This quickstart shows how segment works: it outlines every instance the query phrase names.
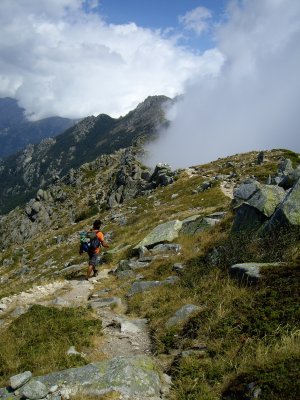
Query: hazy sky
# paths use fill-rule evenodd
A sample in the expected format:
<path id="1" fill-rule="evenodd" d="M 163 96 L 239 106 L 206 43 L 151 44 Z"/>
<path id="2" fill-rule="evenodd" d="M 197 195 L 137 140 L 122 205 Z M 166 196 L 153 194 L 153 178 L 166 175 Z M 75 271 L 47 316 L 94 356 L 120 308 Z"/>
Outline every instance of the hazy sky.
<path id="1" fill-rule="evenodd" d="M 292 0 L 96 0 L 0 0 L 0 97 L 10 96 L 16 98 L 32 119 L 55 115 L 75 118 L 103 112 L 116 117 L 126 114 L 149 95 L 162 94 L 172 97 L 183 93 L 183 98 L 170 113 L 171 125 L 151 151 L 151 162 L 168 162 L 175 166 L 191 165 L 241 151 L 282 147 L 300 151 L 299 119 L 300 67 L 300 1 Z"/>

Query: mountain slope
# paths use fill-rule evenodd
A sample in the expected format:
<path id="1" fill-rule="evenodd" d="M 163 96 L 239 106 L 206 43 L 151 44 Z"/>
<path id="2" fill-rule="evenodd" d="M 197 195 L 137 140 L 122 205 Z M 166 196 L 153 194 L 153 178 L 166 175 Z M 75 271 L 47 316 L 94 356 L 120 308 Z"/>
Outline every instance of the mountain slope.
<path id="1" fill-rule="evenodd" d="M 149 139 L 156 134 L 159 127 L 166 122 L 164 115 L 164 108 L 171 100 L 164 96 L 154 96 L 148 98 L 134 110 L 123 117 L 115 119 L 103 114 L 96 117 L 90 117 L 86 118 L 73 127 L 54 138 L 46 139 L 37 145 L 30 145 L 23 151 L 15 155 L 11 155 L 0 164 L 0 184 L 2 188 L 0 203 L 0 212 L 5 213 L 30 199 L 40 187 L 46 187 L 54 178 L 65 175 L 68 171 L 94 159 L 103 154 L 109 154 L 119 149 L 128 147 L 139 140 Z"/>
<path id="2" fill-rule="evenodd" d="M 46 138 L 56 136 L 76 123 L 75 121 L 67 118 L 55 117 L 51 117 L 36 121 L 28 121 L 24 115 L 24 110 L 18 106 L 16 100 L 9 98 L 0 98 L 0 158 L 6 157 L 16 152 L 29 144 L 35 144 Z"/>
<path id="3" fill-rule="evenodd" d="M 8 385 L 10 375 L 30 370 L 35 377 L 53 371 L 46 362 L 38 362 L 36 357 L 45 353 L 61 369 L 110 359 L 113 354 L 102 353 L 106 343 L 115 343 L 109 332 L 114 331 L 122 347 L 130 335 L 125 328 L 139 329 L 129 322 L 149 323 L 153 353 L 159 369 L 173 377 L 171 392 L 155 398 L 178 400 L 229 400 L 261 398 L 265 400 L 283 399 L 294 400 L 299 393 L 298 368 L 300 357 L 298 308 L 300 219 L 294 219 L 296 226 L 273 226 L 273 234 L 264 234 L 251 224 L 256 214 L 260 225 L 273 220 L 269 213 L 272 206 L 274 215 L 284 207 L 266 194 L 282 192 L 293 217 L 300 214 L 299 155 L 285 150 L 265 151 L 263 162 L 258 162 L 258 153 L 237 154 L 208 164 L 195 166 L 174 173 L 174 179 L 130 196 L 115 208 L 94 207 L 110 194 L 145 179 L 147 170 L 135 161 L 132 152 L 124 148 L 111 155 L 106 155 L 71 172 L 46 191 L 40 191 L 28 209 L 17 209 L 1 219 L 2 239 L 11 235 L 1 254 L 0 321 L 1 385 Z M 100 217 L 103 221 L 103 230 L 111 248 L 104 256 L 100 279 L 92 279 L 89 305 L 103 320 L 103 338 L 88 341 L 92 349 L 68 340 L 60 352 L 52 351 L 50 344 L 40 348 L 32 344 L 32 336 L 48 335 L 49 315 L 59 314 L 55 307 L 65 310 L 65 314 L 72 314 L 72 304 L 66 305 L 67 286 L 81 288 L 87 284 L 85 278 L 87 259 L 78 254 L 80 231 L 89 229 L 93 221 Z M 44 227 L 16 246 L 17 232 L 39 224 Z M 253 210 L 246 222 L 250 223 L 237 233 L 233 229 L 235 219 L 241 217 L 240 210 Z M 65 355 L 70 345 L 75 344 L 82 357 L 67 362 Z M 232 264 L 247 268 L 252 275 L 232 276 Z M 177 236 L 161 237 L 162 227 L 170 229 L 180 226 Z M 21 352 L 25 345 L 17 340 L 21 335 L 26 326 L 25 343 L 31 344 L 31 352 Z M 56 322 L 51 319 L 52 332 L 59 331 L 62 315 Z M 61 381 L 70 386 L 78 382 L 69 381 L 70 369 Z M 47 207 L 51 208 L 48 222 L 41 217 Z M 276 184 L 280 181 L 287 184 L 286 190 Z M 70 325 L 79 319 L 77 314 L 69 321 Z M 136 351 L 141 351 L 137 342 L 132 341 Z M 30 308 L 33 303 L 45 306 Z M 251 200 L 237 204 L 242 198 Z M 113 305 L 102 309 L 103 303 Z"/>

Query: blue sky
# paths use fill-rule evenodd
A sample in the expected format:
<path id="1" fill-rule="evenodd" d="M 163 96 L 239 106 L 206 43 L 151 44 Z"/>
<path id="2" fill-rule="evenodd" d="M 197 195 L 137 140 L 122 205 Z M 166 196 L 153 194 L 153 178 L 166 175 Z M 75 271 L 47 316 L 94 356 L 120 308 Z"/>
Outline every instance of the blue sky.
<path id="1" fill-rule="evenodd" d="M 169 34 L 181 34 L 182 36 L 178 43 L 187 46 L 196 51 L 202 51 L 215 45 L 211 29 L 199 36 L 192 31 L 184 30 L 178 18 L 199 7 L 204 7 L 211 11 L 210 23 L 218 23 L 223 20 L 226 12 L 226 6 L 229 0 L 133 0 L 101 0 L 98 6 L 92 10 L 101 15 L 107 23 L 116 24 L 127 24 L 132 22 L 141 27 L 145 28 L 162 30 L 166 35 L 169 30 Z"/>
<path id="2" fill-rule="evenodd" d="M 59 0 L 0 0 L 0 97 L 15 97 L 33 120 L 55 115 L 76 118 L 105 113 L 115 117 L 123 116 L 150 95 L 181 96 L 182 101 L 172 110 L 170 130 L 163 136 L 166 142 L 160 142 L 153 152 L 159 161 L 179 164 L 176 159 L 193 164 L 235 152 L 272 147 L 288 147 L 300 150 L 299 124 L 300 80 L 300 1 L 292 0 Z"/>

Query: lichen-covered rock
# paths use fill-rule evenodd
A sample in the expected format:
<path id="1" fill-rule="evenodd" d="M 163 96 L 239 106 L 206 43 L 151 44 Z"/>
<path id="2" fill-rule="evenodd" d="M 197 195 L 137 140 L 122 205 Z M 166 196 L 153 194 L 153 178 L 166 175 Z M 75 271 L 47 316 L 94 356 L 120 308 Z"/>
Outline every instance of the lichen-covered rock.
<path id="1" fill-rule="evenodd" d="M 113 358 L 107 361 L 93 363 L 79 368 L 74 368 L 63 371 L 53 373 L 37 378 L 42 382 L 49 387 L 53 385 L 59 385 L 61 393 L 75 394 L 79 391 L 86 395 L 95 396 L 99 396 L 114 390 L 131 399 L 143 400 L 150 399 L 155 397 L 159 398 L 161 385 L 154 361 L 150 357 L 140 355 L 129 357 L 119 357 Z"/>
<path id="2" fill-rule="evenodd" d="M 157 226 L 138 244 L 136 245 L 134 249 L 137 249 L 144 246 L 147 247 L 152 247 L 155 245 L 160 243 L 171 242 L 178 237 L 180 230 L 182 226 L 182 222 L 178 220 L 170 221 Z"/>
<path id="3" fill-rule="evenodd" d="M 300 178 L 297 182 L 286 196 L 284 200 L 278 208 L 270 220 L 266 225 L 266 230 L 272 230 L 277 229 L 278 226 L 300 226 Z"/>
<path id="4" fill-rule="evenodd" d="M 260 185 L 258 189 L 248 201 L 247 201 L 249 205 L 255 208 L 267 217 L 271 217 L 275 210 L 278 205 L 282 202 L 286 195 L 284 189 L 278 186 L 270 185 Z"/>

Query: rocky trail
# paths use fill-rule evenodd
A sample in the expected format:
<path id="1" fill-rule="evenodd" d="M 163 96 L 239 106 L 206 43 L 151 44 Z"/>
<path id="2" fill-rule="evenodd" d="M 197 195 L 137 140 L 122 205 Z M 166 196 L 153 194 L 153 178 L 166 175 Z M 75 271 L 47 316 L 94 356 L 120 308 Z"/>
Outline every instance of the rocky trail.
<path id="1" fill-rule="evenodd" d="M 90 278 L 88 282 L 83 278 L 76 280 L 64 280 L 45 285 L 37 286 L 25 292 L 2 299 L 0 306 L 2 313 L 2 324 L 9 324 L 13 319 L 26 312 L 31 305 L 36 304 L 58 307 L 77 307 L 82 306 L 92 308 L 96 316 L 101 320 L 103 336 L 93 350 L 92 358 L 105 361 L 97 361 L 83 367 L 57 372 L 44 376 L 32 378 L 28 371 L 11 378 L 11 386 L 0 390 L 0 399 L 37 399 L 64 400 L 77 393 L 83 393 L 87 395 L 98 396 L 114 392 L 114 399 L 140 400 L 145 399 L 158 400 L 164 398 L 164 394 L 168 392 L 171 380 L 164 374 L 159 374 L 155 359 L 151 354 L 151 343 L 148 331 L 146 319 L 131 319 L 125 315 L 126 305 L 123 299 L 109 296 L 110 289 L 106 288 L 99 291 L 94 291 L 94 287 L 99 281 L 104 282 L 111 270 L 104 269 L 99 272 L 98 277 Z M 78 354 L 74 346 L 70 346 L 68 354 Z"/>

